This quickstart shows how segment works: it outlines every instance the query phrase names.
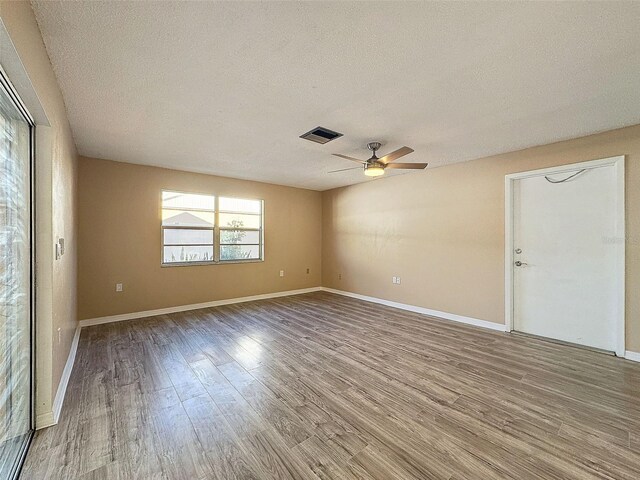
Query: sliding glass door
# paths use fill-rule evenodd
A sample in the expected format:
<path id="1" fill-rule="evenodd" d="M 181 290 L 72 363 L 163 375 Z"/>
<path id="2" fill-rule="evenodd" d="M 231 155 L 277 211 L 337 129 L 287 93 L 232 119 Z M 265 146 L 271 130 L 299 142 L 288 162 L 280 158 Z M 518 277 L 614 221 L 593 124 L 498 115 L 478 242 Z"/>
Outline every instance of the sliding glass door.
<path id="1" fill-rule="evenodd" d="M 32 316 L 33 312 L 32 227 L 32 133 L 32 125 L 0 71 L 0 480 L 16 477 L 33 432 L 32 405 Z"/>

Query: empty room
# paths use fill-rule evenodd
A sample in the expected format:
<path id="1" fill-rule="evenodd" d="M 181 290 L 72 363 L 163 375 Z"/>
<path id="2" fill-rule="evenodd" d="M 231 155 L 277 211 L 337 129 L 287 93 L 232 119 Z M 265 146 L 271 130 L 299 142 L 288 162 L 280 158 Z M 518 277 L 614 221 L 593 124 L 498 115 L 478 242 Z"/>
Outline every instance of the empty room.
<path id="1" fill-rule="evenodd" d="M 404 480 L 638 480 L 640 474 L 640 1 L 424 1 L 192 1 L 0 0 L 0 480 L 267 480 L 271 479 Z"/>

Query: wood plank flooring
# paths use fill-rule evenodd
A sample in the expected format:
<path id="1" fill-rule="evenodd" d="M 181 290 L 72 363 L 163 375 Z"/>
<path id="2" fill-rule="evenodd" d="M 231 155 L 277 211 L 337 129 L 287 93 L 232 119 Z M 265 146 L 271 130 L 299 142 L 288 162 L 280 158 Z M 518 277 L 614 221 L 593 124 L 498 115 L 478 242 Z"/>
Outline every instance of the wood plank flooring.
<path id="1" fill-rule="evenodd" d="M 37 433 L 22 474 L 22 479 L 396 479 L 640 479 L 640 364 L 569 346 L 475 328 L 323 292 L 319 292 L 84 328 L 59 425 Z"/>

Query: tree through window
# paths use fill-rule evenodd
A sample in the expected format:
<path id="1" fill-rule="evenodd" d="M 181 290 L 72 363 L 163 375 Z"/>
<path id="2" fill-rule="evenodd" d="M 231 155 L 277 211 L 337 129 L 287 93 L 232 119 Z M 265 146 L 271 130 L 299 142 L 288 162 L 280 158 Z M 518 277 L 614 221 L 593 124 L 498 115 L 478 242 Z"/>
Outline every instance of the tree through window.
<path id="1" fill-rule="evenodd" d="M 219 197 L 220 248 L 220 261 L 258 260 L 262 258 L 263 233 L 262 222 L 262 212 L 263 208 L 261 200 L 252 200 L 224 197 Z"/>

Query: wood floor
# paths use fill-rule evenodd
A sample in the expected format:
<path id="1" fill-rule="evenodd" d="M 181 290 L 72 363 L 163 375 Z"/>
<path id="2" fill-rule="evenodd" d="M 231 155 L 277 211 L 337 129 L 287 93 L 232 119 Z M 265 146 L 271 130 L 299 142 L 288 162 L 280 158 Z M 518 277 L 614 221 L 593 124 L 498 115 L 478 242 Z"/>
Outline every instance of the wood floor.
<path id="1" fill-rule="evenodd" d="M 479 329 L 327 293 L 317 293 L 199 310 L 82 329 L 77 357 L 59 425 L 37 433 L 22 474 L 23 479 L 284 479 L 288 478 L 321 479 L 640 479 L 640 364 L 597 353 L 520 336 Z"/>

